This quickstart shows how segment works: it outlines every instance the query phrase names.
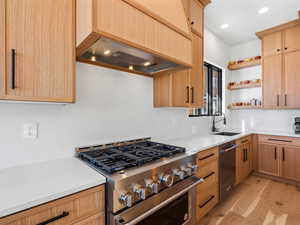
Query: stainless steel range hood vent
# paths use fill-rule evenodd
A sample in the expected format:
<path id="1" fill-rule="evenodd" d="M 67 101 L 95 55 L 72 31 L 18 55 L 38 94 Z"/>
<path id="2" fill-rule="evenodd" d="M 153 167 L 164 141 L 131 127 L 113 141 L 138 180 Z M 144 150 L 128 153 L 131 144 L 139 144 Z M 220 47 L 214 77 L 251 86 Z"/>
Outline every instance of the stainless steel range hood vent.
<path id="1" fill-rule="evenodd" d="M 87 50 L 83 55 L 79 57 L 79 60 L 86 61 L 90 61 L 98 64 L 102 64 L 109 67 L 113 66 L 136 72 L 144 73 L 150 75 L 160 72 L 172 69 L 179 68 L 184 68 L 183 66 L 142 51 L 138 49 L 132 47 L 109 39 L 102 36 L 98 41 Z"/>

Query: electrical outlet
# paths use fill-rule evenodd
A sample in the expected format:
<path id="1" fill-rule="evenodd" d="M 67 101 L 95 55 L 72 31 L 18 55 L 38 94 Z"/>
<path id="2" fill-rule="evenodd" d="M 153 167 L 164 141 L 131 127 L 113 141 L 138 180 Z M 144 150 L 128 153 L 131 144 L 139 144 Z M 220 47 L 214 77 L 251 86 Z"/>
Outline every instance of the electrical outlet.
<path id="1" fill-rule="evenodd" d="M 24 124 L 23 127 L 23 138 L 28 139 L 37 139 L 38 137 L 38 124 L 36 123 L 31 123 L 29 124 Z"/>

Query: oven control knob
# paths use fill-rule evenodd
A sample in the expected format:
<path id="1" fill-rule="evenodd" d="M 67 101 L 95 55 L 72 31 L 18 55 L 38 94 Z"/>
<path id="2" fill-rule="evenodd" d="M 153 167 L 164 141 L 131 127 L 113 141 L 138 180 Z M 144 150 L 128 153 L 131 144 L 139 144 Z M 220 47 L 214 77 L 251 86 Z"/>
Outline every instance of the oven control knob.
<path id="1" fill-rule="evenodd" d="M 192 170 L 192 173 L 196 173 L 198 169 L 198 166 L 194 164 L 195 165 L 191 164 L 188 164 L 188 166 L 186 166 Z"/>
<path id="2" fill-rule="evenodd" d="M 146 189 L 142 187 L 139 185 L 133 185 L 133 192 L 136 193 L 137 197 L 142 200 L 145 200 L 146 198 Z"/>
<path id="3" fill-rule="evenodd" d="M 127 207 L 131 207 L 133 202 L 132 195 L 128 194 L 122 194 L 120 198 L 120 200 L 123 204 L 124 205 Z"/>
<path id="4" fill-rule="evenodd" d="M 192 176 L 193 172 L 192 173 L 192 168 L 188 167 L 181 167 L 181 170 L 188 176 Z"/>
<path id="5" fill-rule="evenodd" d="M 165 175 L 161 175 L 160 179 L 163 184 L 168 187 L 171 187 L 173 185 L 174 181 L 174 177 L 168 174 L 163 174 Z"/>
<path id="6" fill-rule="evenodd" d="M 173 172 L 174 176 L 178 177 L 181 181 L 182 180 L 184 179 L 184 174 L 185 176 L 184 171 L 178 169 L 174 169 Z"/>
<path id="7" fill-rule="evenodd" d="M 151 179 L 147 179 L 145 180 L 146 186 L 146 187 L 149 191 L 151 194 L 155 194 L 158 193 L 158 183 L 154 181 Z"/>

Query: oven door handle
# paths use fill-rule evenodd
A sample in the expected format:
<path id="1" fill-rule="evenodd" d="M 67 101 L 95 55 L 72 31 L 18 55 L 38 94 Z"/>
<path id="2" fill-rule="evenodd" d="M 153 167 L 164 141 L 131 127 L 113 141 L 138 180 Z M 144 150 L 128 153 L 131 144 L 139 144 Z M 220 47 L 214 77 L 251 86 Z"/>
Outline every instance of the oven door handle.
<path id="1" fill-rule="evenodd" d="M 136 218 L 131 221 L 127 223 L 123 223 L 123 225 L 135 225 L 154 213 L 167 205 L 176 199 L 190 190 L 199 184 L 204 182 L 204 179 L 200 178 L 198 178 L 198 180 L 194 183 L 186 188 L 177 193 L 170 198 L 158 205 L 149 210 L 145 213 Z"/>
<path id="2" fill-rule="evenodd" d="M 231 151 L 237 148 L 237 145 L 233 145 L 232 147 L 225 149 L 223 149 L 219 152 L 223 153 Z"/>

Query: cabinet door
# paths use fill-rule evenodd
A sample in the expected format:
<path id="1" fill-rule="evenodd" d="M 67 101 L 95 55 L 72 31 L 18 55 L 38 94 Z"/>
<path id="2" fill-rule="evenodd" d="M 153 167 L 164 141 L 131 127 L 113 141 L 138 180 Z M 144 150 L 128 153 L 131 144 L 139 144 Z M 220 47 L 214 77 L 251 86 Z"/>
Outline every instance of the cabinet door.
<path id="1" fill-rule="evenodd" d="M 252 144 L 248 143 L 244 145 L 245 153 L 245 159 L 244 166 L 243 170 L 244 178 L 248 177 L 251 172 L 252 168 L 252 152 L 251 145 Z"/>
<path id="2" fill-rule="evenodd" d="M 300 51 L 294 51 L 296 52 L 292 52 L 284 54 L 284 61 L 285 65 L 284 66 L 285 70 L 284 74 L 285 80 L 285 89 L 284 102 L 284 106 L 288 107 L 289 108 L 300 108 L 300 100 L 299 102 L 300 96 L 300 65 L 299 61 L 300 57 Z"/>
<path id="3" fill-rule="evenodd" d="M 243 165 L 245 156 L 244 153 L 244 145 L 239 145 L 236 150 L 236 185 L 242 182 L 243 178 Z"/>
<path id="4" fill-rule="evenodd" d="M 280 106 L 282 101 L 281 102 L 282 74 L 282 55 L 273 55 L 275 56 L 264 57 L 263 62 L 263 102 L 264 108 L 275 108 Z"/>
<path id="5" fill-rule="evenodd" d="M 195 32 L 200 35 L 203 36 L 203 8 L 204 8 L 201 3 L 197 0 L 191 0 L 191 5 L 190 9 L 191 9 L 190 13 L 191 19 L 191 26 L 194 31 Z"/>
<path id="6" fill-rule="evenodd" d="M 282 53 L 282 32 L 278 32 L 276 33 L 270 34 L 263 37 L 262 41 L 263 49 L 263 57 L 270 56 Z"/>
<path id="7" fill-rule="evenodd" d="M 277 145 L 263 144 L 259 144 L 259 172 L 275 176 L 279 176 L 279 153 L 280 149 Z"/>
<path id="8" fill-rule="evenodd" d="M 44 101 L 63 102 L 74 102 L 75 60 L 75 1 L 69 0 L 6 0 L 6 53 L 7 65 L 6 69 L 5 96 L 2 98 L 14 100 Z"/>
<path id="9" fill-rule="evenodd" d="M 284 51 L 287 52 L 298 50 L 300 50 L 300 25 L 293 27 L 288 29 L 284 31 Z"/>
<path id="10" fill-rule="evenodd" d="M 192 32 L 193 41 L 192 39 L 193 45 L 193 68 L 191 71 L 190 76 L 191 96 L 191 107 L 196 108 L 201 108 L 203 104 L 203 43 L 202 38 L 201 38 L 197 35 L 193 33 Z"/>
<path id="11" fill-rule="evenodd" d="M 172 106 L 175 107 L 188 107 L 190 102 L 190 98 L 191 92 L 189 84 L 189 78 L 190 70 L 184 70 L 186 71 L 182 71 L 174 72 L 172 75 L 172 102 L 173 102 Z"/>
<path id="12" fill-rule="evenodd" d="M 294 147 L 282 147 L 282 157 L 281 155 L 282 163 L 281 176 L 288 179 L 300 181 L 300 168 L 299 164 L 300 158 L 300 148 Z"/>

